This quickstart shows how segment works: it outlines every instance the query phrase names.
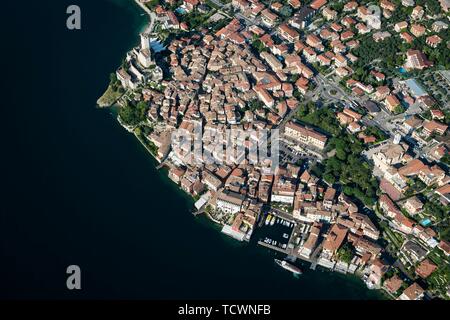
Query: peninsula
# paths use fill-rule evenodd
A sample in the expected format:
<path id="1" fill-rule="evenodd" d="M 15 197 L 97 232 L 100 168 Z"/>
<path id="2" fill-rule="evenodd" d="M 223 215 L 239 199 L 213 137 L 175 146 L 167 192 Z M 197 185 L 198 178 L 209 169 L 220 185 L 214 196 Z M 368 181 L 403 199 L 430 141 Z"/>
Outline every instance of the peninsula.
<path id="1" fill-rule="evenodd" d="M 122 126 L 135 135 L 168 173 L 169 178 L 195 199 L 195 214 L 205 214 L 222 228 L 222 232 L 239 241 L 255 240 L 260 245 L 286 255 L 289 262 L 359 276 L 369 288 L 382 290 L 394 300 L 448 299 L 450 282 L 450 232 L 448 222 L 450 210 L 449 137 L 450 59 L 448 23 L 448 1 L 426 0 L 366 1 L 231 0 L 135 0 L 149 16 L 149 25 L 140 35 L 140 44 L 128 52 L 122 63 L 111 76 L 108 89 L 98 102 L 100 106 L 119 105 L 118 119 Z"/>

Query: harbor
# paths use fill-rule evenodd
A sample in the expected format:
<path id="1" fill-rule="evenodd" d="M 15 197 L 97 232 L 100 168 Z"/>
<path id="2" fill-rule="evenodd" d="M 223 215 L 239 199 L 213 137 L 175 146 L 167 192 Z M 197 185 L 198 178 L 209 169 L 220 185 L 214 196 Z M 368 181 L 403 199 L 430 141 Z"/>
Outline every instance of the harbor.
<path id="1" fill-rule="evenodd" d="M 262 218 L 258 226 L 258 230 L 257 235 L 258 239 L 257 243 L 264 247 L 286 255 L 292 259 L 297 259 L 310 264 L 310 268 L 314 270 L 317 265 L 317 257 L 320 251 L 320 246 L 315 250 L 311 257 L 307 257 L 299 254 L 298 249 L 299 242 L 296 242 L 305 225 L 294 221 L 288 214 L 278 210 L 271 210 L 266 216 Z"/>

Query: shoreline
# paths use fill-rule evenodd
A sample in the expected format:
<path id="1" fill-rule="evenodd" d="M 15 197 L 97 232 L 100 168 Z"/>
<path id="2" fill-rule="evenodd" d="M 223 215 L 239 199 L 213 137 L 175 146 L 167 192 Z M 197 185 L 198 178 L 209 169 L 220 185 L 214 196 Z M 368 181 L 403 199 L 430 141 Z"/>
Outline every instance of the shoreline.
<path id="1" fill-rule="evenodd" d="M 135 3 L 148 15 L 149 19 L 147 26 L 145 26 L 141 32 L 144 32 L 149 33 L 152 31 L 155 18 L 155 14 L 144 4 L 142 3 L 138 0 L 134 0 Z"/>
<path id="2" fill-rule="evenodd" d="M 96 100 L 96 106 L 99 108 L 108 108 L 114 106 L 122 98 L 126 91 L 122 93 L 118 93 L 111 88 L 111 82 L 109 82 L 105 90 L 100 97 Z M 133 0 L 134 3 L 143 11 L 147 14 L 148 20 L 141 28 L 139 32 L 142 33 L 151 33 L 156 19 L 156 16 L 151 10 L 138 0 Z M 108 95 L 111 96 L 112 101 L 108 101 Z M 102 101 L 102 99 L 107 100 L 107 101 Z"/>
<path id="3" fill-rule="evenodd" d="M 393 299 L 391 295 L 386 292 L 382 288 L 376 289 L 369 289 L 364 282 L 361 277 L 356 274 L 351 274 L 341 273 L 337 271 L 325 268 L 321 268 L 320 271 L 323 272 L 328 272 L 331 274 L 339 274 L 344 276 L 355 277 L 359 280 L 364 288 L 369 291 L 378 291 L 383 298 Z M 143 140 L 141 136 L 140 138 L 134 129 L 136 128 L 130 128 L 125 125 L 120 119 L 119 115 L 117 115 L 116 118 L 120 125 L 126 130 L 134 135 L 140 143 L 158 164 L 163 164 L 157 157 L 149 148 Z M 154 19 L 154 14 L 151 10 L 138 0 L 133 1 L 148 15 L 150 20 L 144 25 L 141 32 L 149 32 L 153 29 Z M 209 213 L 203 210 L 204 215 L 213 227 L 219 227 L 221 228 L 224 224 L 219 221 L 215 220 Z M 195 203 L 195 199 L 192 195 L 188 193 L 178 186 L 177 190 L 180 190 L 183 194 L 187 198 L 193 203 Z M 117 105 L 117 101 L 121 99 L 119 97 L 114 103 L 109 106 L 105 106 L 110 109 L 112 106 Z M 166 173 L 162 175 L 173 184 L 173 181 L 169 178 Z M 227 238 L 236 240 L 237 239 L 225 233 L 220 232 L 227 236 Z M 238 239 L 238 243 L 244 243 L 247 241 L 239 241 Z M 159 171 L 157 164 L 154 168 Z M 273 249 L 267 248 L 273 252 Z"/>

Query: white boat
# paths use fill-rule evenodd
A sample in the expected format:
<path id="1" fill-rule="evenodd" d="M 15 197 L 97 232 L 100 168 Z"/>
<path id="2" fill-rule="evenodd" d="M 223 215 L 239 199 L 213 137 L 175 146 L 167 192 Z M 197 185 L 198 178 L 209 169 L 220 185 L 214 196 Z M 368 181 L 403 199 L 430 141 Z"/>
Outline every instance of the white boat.
<path id="1" fill-rule="evenodd" d="M 271 221 L 270 224 L 272 227 L 274 225 L 276 218 L 277 217 L 273 216 Z"/>
<path id="2" fill-rule="evenodd" d="M 283 260 L 281 260 L 275 259 L 275 261 L 278 265 L 287 270 L 291 272 L 295 275 L 299 275 L 302 274 L 302 273 L 301 269 Z"/>

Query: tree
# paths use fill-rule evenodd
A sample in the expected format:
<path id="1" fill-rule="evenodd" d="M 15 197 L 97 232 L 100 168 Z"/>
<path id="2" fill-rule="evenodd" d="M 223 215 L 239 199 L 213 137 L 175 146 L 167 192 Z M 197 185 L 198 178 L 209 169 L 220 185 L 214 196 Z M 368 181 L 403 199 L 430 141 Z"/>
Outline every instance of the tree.
<path id="1" fill-rule="evenodd" d="M 263 108 L 264 106 L 263 102 L 259 100 L 255 99 L 252 99 L 248 104 L 248 108 L 252 111 L 254 112 L 255 111 Z"/>
<path id="2" fill-rule="evenodd" d="M 335 177 L 331 173 L 327 173 L 325 174 L 324 174 L 323 178 L 326 182 L 330 184 L 334 184 L 336 181 Z"/>
<path id="3" fill-rule="evenodd" d="M 426 8 L 429 10 L 432 15 L 436 15 L 440 13 L 441 9 L 439 2 L 436 0 L 426 0 L 425 3 Z"/>
<path id="4" fill-rule="evenodd" d="M 364 130 L 364 134 L 371 136 L 369 135 L 375 136 L 377 142 L 385 140 L 389 138 L 389 136 L 383 131 L 377 127 L 375 126 L 369 126 Z"/>
<path id="5" fill-rule="evenodd" d="M 296 116 L 300 120 L 316 126 L 334 135 L 328 143 L 327 148 L 329 150 L 335 149 L 335 155 L 329 158 L 324 160 L 323 164 L 317 165 L 313 168 L 313 172 L 316 176 L 324 178 L 327 182 L 332 183 L 338 182 L 344 186 L 344 193 L 350 196 L 356 197 L 366 205 L 373 205 L 376 200 L 376 194 L 378 187 L 378 181 L 372 175 L 372 167 L 361 157 L 361 153 L 364 149 L 362 142 L 342 129 L 337 121 L 333 110 L 329 106 L 317 109 L 314 103 L 307 103 L 309 104 L 299 106 Z"/>
<path id="6" fill-rule="evenodd" d="M 119 113 L 119 115 L 122 121 L 126 124 L 132 126 L 134 126 L 146 120 L 146 116 L 148 108 L 147 102 L 141 101 L 134 105 L 128 102 L 127 104 L 120 108 Z"/>
<path id="7" fill-rule="evenodd" d="M 280 13 L 283 17 L 290 17 L 292 14 L 292 10 L 289 5 L 288 7 L 287 5 L 286 7 L 286 5 L 281 8 Z"/>
<path id="8" fill-rule="evenodd" d="M 347 263 L 350 263 L 353 258 L 354 255 L 353 250 L 349 243 L 346 243 L 338 250 L 337 255 L 339 259 L 340 260 Z"/>
<path id="9" fill-rule="evenodd" d="M 404 112 L 405 112 L 405 110 L 403 106 L 399 105 L 396 107 L 395 106 L 394 113 L 396 114 L 400 114 Z"/>
<path id="10" fill-rule="evenodd" d="M 266 50 L 265 46 L 262 42 L 261 40 L 257 39 L 252 42 L 252 46 L 260 53 Z"/>

